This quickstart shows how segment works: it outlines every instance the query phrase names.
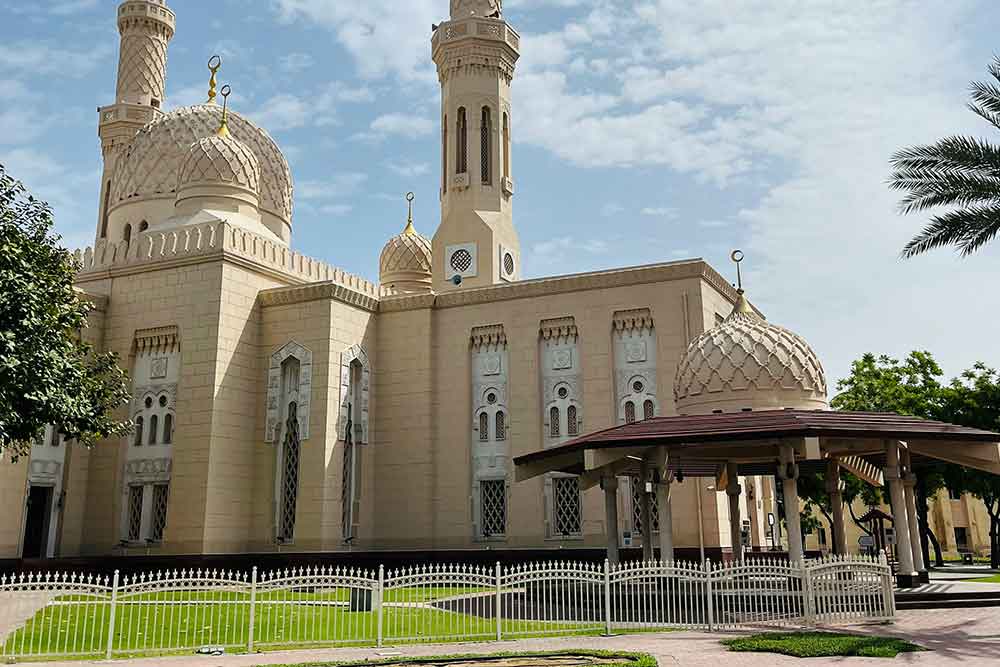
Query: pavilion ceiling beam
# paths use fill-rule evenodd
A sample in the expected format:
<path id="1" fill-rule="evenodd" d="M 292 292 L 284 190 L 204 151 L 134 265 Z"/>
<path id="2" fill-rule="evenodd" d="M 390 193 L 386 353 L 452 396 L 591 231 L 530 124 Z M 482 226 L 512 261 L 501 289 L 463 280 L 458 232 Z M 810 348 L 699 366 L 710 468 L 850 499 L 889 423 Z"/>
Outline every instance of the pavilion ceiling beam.
<path id="1" fill-rule="evenodd" d="M 990 443 L 925 441 L 907 441 L 907 446 L 912 453 L 1000 475 L 1000 444 Z"/>
<path id="2" fill-rule="evenodd" d="M 653 446 L 641 446 L 639 447 L 622 447 L 595 449 L 589 449 L 585 450 L 583 460 L 585 470 L 592 470 L 599 469 L 627 458 L 642 460 L 646 458 Z"/>
<path id="3" fill-rule="evenodd" d="M 579 466 L 583 458 L 582 452 L 574 451 L 555 456 L 538 461 L 517 465 L 515 467 L 515 481 L 520 482 L 551 472 L 558 472 L 562 470 Z"/>
<path id="4" fill-rule="evenodd" d="M 579 476 L 578 481 L 580 490 L 584 491 L 599 485 L 602 477 L 616 477 L 631 472 L 638 464 L 630 459 L 624 459 L 609 464 L 601 468 L 586 471 Z"/>
<path id="5" fill-rule="evenodd" d="M 840 458 L 840 466 L 860 479 L 868 483 L 878 487 L 884 486 L 884 477 L 881 468 L 873 464 L 858 456 L 846 456 Z"/>

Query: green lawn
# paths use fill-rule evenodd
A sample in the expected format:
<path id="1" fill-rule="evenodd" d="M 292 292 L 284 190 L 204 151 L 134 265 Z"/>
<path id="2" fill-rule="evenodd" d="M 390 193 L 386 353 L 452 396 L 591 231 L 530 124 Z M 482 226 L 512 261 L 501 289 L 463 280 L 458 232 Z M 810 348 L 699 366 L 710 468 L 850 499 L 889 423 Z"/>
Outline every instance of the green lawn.
<path id="1" fill-rule="evenodd" d="M 850 657 L 865 657 L 894 658 L 900 653 L 915 652 L 925 650 L 906 641 L 891 638 L 818 632 L 795 632 L 791 633 L 766 633 L 738 639 L 726 640 L 722 642 L 731 651 L 776 653 L 801 658 L 845 656 Z"/>
<path id="2" fill-rule="evenodd" d="M 248 645 L 250 624 L 248 596 L 240 592 L 165 592 L 121 598 L 117 604 L 113 647 L 116 656 L 156 654 L 190 650 L 207 645 L 225 646 L 231 650 L 242 650 Z M 348 589 L 335 589 L 306 593 L 284 591 L 258 594 L 253 626 L 255 646 L 264 649 L 298 646 L 331 645 L 373 645 L 377 640 L 378 624 L 377 612 L 351 612 L 346 603 L 350 597 Z M 104 654 L 110 625 L 110 604 L 102 599 L 64 595 L 37 613 L 9 638 L 1 651 L 5 655 L 30 656 L 35 655 L 99 656 Z M 426 607 L 426 601 L 472 593 L 493 592 L 488 589 L 456 588 L 414 588 L 388 591 L 383 612 L 383 635 L 386 642 L 400 643 L 408 641 L 486 639 L 496 636 L 495 620 Z M 600 622 L 583 624 L 502 620 L 502 630 L 505 636 L 525 636 L 545 634 L 599 633 L 604 627 Z M 492 597 L 481 602 L 483 609 L 492 609 Z"/>
<path id="3" fill-rule="evenodd" d="M 988 577 L 972 579 L 966 581 L 974 583 L 1000 583 L 1000 574 L 999 574 Z"/>

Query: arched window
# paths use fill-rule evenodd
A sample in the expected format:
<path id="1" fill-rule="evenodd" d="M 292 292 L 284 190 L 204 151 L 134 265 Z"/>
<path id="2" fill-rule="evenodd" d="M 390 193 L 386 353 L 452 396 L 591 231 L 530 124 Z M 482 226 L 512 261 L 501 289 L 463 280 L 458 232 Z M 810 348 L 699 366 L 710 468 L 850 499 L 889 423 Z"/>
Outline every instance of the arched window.
<path id="1" fill-rule="evenodd" d="M 567 410 L 567 431 L 568 435 L 574 436 L 578 434 L 577 413 L 577 409 L 575 405 L 570 405 Z"/>
<path id="2" fill-rule="evenodd" d="M 50 433 L 49 442 L 50 446 L 54 447 L 58 447 L 60 443 L 60 435 L 57 427 L 53 426 Z"/>
<path id="3" fill-rule="evenodd" d="M 123 233 L 123 240 L 127 242 L 131 241 L 132 229 L 131 224 L 126 224 Z"/>
<path id="4" fill-rule="evenodd" d="M 503 173 L 505 178 L 510 178 L 510 163 L 511 141 L 509 115 L 505 112 L 503 115 Z"/>
<path id="5" fill-rule="evenodd" d="M 164 416 L 163 439 L 163 444 L 172 444 L 173 419 L 172 414 L 169 413 Z"/>
<path id="6" fill-rule="evenodd" d="M 134 434 L 134 438 L 133 442 L 134 446 L 141 446 L 143 443 L 143 436 L 144 420 L 142 416 L 135 417 L 134 423 L 135 429 Z"/>
<path id="7" fill-rule="evenodd" d="M 282 446 L 281 469 L 281 488 L 278 540 L 282 542 L 291 542 L 294 537 L 299 476 L 300 447 L 297 412 L 297 405 L 294 401 L 288 405 L 288 417 L 285 424 Z"/>
<path id="8" fill-rule="evenodd" d="M 147 221 L 143 220 L 140 224 L 139 228 L 139 232 L 141 233 L 146 231 L 149 227 L 149 223 Z"/>
<path id="9" fill-rule="evenodd" d="M 101 238 L 106 238 L 107 234 L 109 217 L 109 209 L 111 189 L 111 181 L 109 180 L 105 186 L 101 224 Z"/>
<path id="10" fill-rule="evenodd" d="M 479 414 L 479 440 L 482 442 L 489 442 L 489 416 L 485 411 Z"/>
<path id="11" fill-rule="evenodd" d="M 550 409 L 550 437 L 559 437 L 561 432 L 560 427 L 560 412 L 557 406 Z"/>
<path id="12" fill-rule="evenodd" d="M 655 407 L 653 401 L 647 399 L 644 403 L 644 419 L 650 419 L 654 417 Z"/>
<path id="13" fill-rule="evenodd" d="M 505 413 L 502 411 L 497 411 L 495 419 L 495 435 L 497 441 L 506 441 L 506 434 Z"/>
<path id="14" fill-rule="evenodd" d="M 445 114 L 442 126 L 442 193 L 447 193 L 448 171 L 447 154 L 448 156 L 448 116 Z"/>
<path id="15" fill-rule="evenodd" d="M 491 111 L 489 107 L 485 106 L 482 108 L 481 127 L 481 179 L 483 185 L 492 185 L 492 128 Z"/>
<path id="16" fill-rule="evenodd" d="M 467 116 L 465 107 L 459 107 L 456 125 L 456 174 L 462 174 L 468 172 L 467 157 Z"/>
<path id="17" fill-rule="evenodd" d="M 157 444 L 158 430 L 158 415 L 151 415 L 149 422 L 149 429 L 148 444 L 153 445 Z"/>
<path id="18" fill-rule="evenodd" d="M 627 401 L 625 404 L 625 422 L 628 424 L 636 422 L 636 415 L 635 404 L 631 401 Z"/>

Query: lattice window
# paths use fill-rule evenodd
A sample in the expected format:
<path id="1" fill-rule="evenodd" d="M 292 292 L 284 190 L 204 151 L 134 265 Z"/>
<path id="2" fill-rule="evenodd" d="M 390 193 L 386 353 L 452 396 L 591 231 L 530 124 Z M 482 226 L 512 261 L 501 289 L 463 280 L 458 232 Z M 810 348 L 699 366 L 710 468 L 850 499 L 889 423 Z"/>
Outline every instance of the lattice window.
<path id="1" fill-rule="evenodd" d="M 447 194 L 448 170 L 448 164 L 447 160 L 448 150 L 448 116 L 445 114 L 442 126 L 442 192 Z"/>
<path id="2" fill-rule="evenodd" d="M 169 494 L 169 485 L 165 484 L 158 484 L 153 486 L 152 521 L 152 526 L 151 539 L 158 542 L 162 541 L 167 517 L 167 510 Z"/>
<path id="3" fill-rule="evenodd" d="M 556 534 L 562 536 L 580 535 L 582 521 L 579 482 L 577 477 L 555 477 L 553 483 L 555 530 Z"/>
<path id="4" fill-rule="evenodd" d="M 503 161 L 504 176 L 509 179 L 510 177 L 510 155 L 511 147 L 510 126 L 509 115 L 505 112 L 503 115 L 504 154 Z"/>
<path id="5" fill-rule="evenodd" d="M 652 419 L 655 415 L 655 407 L 653 401 L 647 399 L 644 403 L 644 419 Z"/>
<path id="6" fill-rule="evenodd" d="M 299 484 L 300 444 L 298 430 L 297 407 L 293 401 L 289 406 L 282 449 L 281 466 L 281 489 L 278 533 L 277 537 L 280 542 L 289 542 L 293 540 L 295 528 L 297 499 Z"/>
<path id="7" fill-rule="evenodd" d="M 157 444 L 158 432 L 158 415 L 151 415 L 149 423 L 149 429 L 148 444 L 153 445 Z"/>
<path id="8" fill-rule="evenodd" d="M 561 433 L 560 424 L 560 412 L 557 406 L 550 409 L 549 425 L 550 427 L 550 437 L 554 438 L 559 437 Z"/>
<path id="9" fill-rule="evenodd" d="M 131 224 L 126 224 L 123 234 L 123 239 L 126 243 L 130 242 L 132 233 L 132 228 Z"/>
<path id="10" fill-rule="evenodd" d="M 631 401 L 627 401 L 625 404 L 625 422 L 628 424 L 634 423 L 636 420 L 636 415 L 635 404 Z"/>
<path id="11" fill-rule="evenodd" d="M 502 411 L 497 411 L 495 419 L 496 430 L 495 433 L 496 441 L 506 441 L 506 424 L 505 413 Z"/>
<path id="12" fill-rule="evenodd" d="M 632 476 L 631 481 L 632 492 L 633 520 L 634 532 L 638 534 L 642 533 L 641 514 L 641 506 L 642 496 L 645 492 L 645 483 L 637 476 Z M 652 530 L 656 533 L 659 529 L 658 504 L 650 497 L 650 510 Z"/>
<path id="13" fill-rule="evenodd" d="M 567 408 L 567 435 L 574 436 L 578 434 L 578 423 L 577 410 L 576 406 L 572 405 Z"/>
<path id="14" fill-rule="evenodd" d="M 164 416 L 163 439 L 163 444 L 172 444 L 173 426 L 173 415 L 169 413 Z"/>
<path id="15" fill-rule="evenodd" d="M 354 505 L 355 465 L 356 449 L 353 442 L 345 442 L 344 449 L 344 460 L 342 484 L 342 532 L 344 540 L 349 540 L 354 537 Z"/>
<path id="16" fill-rule="evenodd" d="M 481 529 L 483 537 L 491 537 L 504 536 L 506 531 L 506 482 L 502 480 L 484 480 L 480 481 L 481 505 Z"/>
<path id="17" fill-rule="evenodd" d="M 450 263 L 452 269 L 461 274 L 465 273 L 471 268 L 473 259 L 471 253 L 466 249 L 462 248 L 455 251 L 451 256 Z"/>
<path id="18" fill-rule="evenodd" d="M 143 498 L 144 487 L 140 485 L 129 487 L 129 493 L 127 510 L 128 514 L 128 530 L 127 539 L 132 542 L 137 542 L 141 537 Z"/>
<path id="19" fill-rule="evenodd" d="M 490 107 L 482 107 L 481 132 L 481 180 L 483 184 L 488 185 L 492 184 L 492 127 L 491 112 Z"/>
<path id="20" fill-rule="evenodd" d="M 456 123 L 456 174 L 462 174 L 468 172 L 467 155 L 467 126 L 466 109 L 462 107 L 458 109 L 458 115 Z"/>
<path id="21" fill-rule="evenodd" d="M 489 442 L 489 416 L 485 411 L 479 414 L 479 438 L 480 442 Z"/>
<path id="22" fill-rule="evenodd" d="M 141 446 L 143 442 L 144 418 L 141 416 L 137 416 L 134 421 L 134 438 L 133 442 L 134 446 Z"/>

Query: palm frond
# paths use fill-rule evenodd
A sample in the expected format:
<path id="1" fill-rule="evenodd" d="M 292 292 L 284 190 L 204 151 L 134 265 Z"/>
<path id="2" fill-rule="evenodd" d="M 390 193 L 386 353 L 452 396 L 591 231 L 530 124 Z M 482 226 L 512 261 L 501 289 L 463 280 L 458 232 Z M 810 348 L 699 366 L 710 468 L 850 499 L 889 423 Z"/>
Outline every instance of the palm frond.
<path id="1" fill-rule="evenodd" d="M 978 138 L 957 135 L 942 139 L 935 144 L 910 147 L 896 152 L 890 159 L 890 164 L 894 170 L 900 171 L 905 170 L 915 173 L 920 173 L 930 177 L 943 174 L 1000 175 L 1000 148 Z"/>
<path id="2" fill-rule="evenodd" d="M 970 255 L 992 240 L 1000 233 L 1000 204 L 991 206 L 975 206 L 946 213 L 932 218 L 929 224 L 905 246 L 902 252 L 903 258 L 910 258 L 936 248 L 948 246 L 956 246 L 964 257 Z"/>
<path id="3" fill-rule="evenodd" d="M 989 204 L 1000 204 L 1000 177 L 960 176 L 947 175 L 930 177 L 897 172 L 889 184 L 892 189 L 908 192 L 899 205 L 902 213 L 907 214 L 940 206 L 965 206 Z"/>

